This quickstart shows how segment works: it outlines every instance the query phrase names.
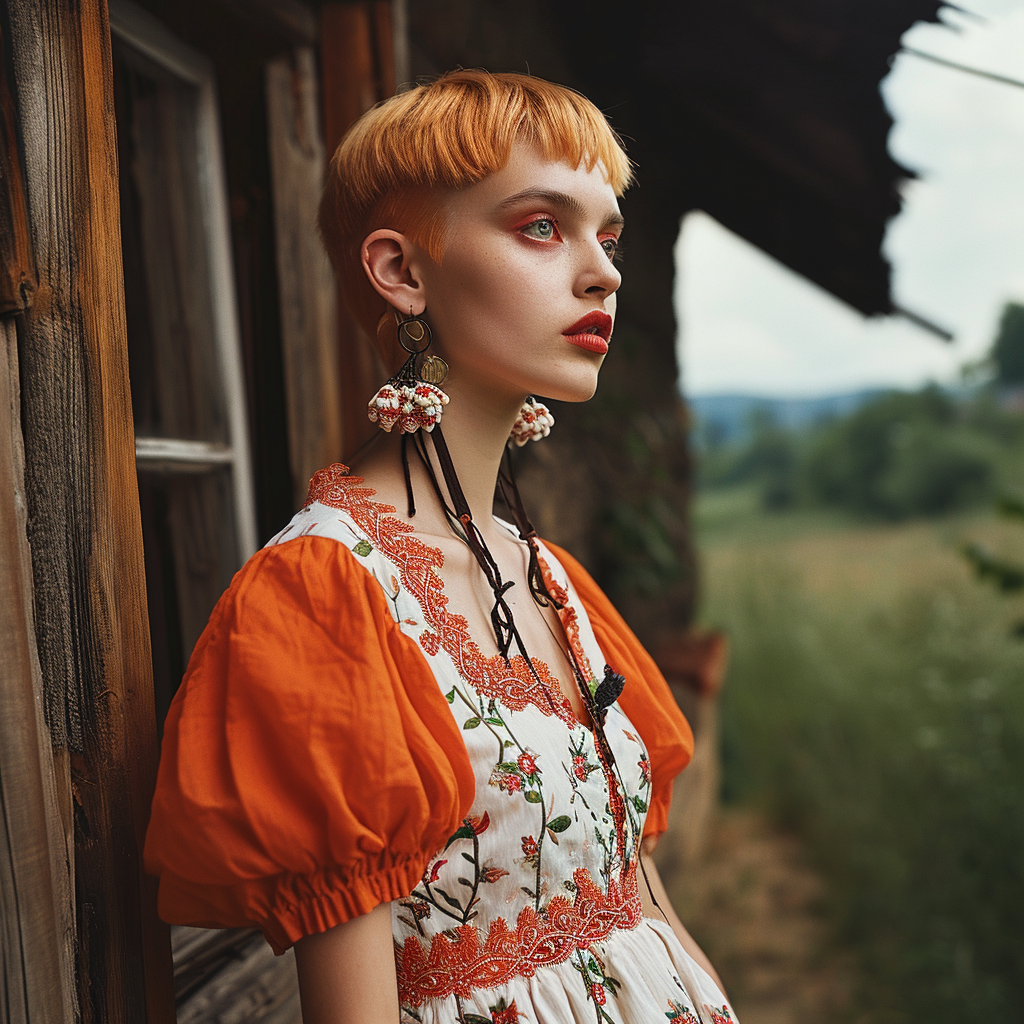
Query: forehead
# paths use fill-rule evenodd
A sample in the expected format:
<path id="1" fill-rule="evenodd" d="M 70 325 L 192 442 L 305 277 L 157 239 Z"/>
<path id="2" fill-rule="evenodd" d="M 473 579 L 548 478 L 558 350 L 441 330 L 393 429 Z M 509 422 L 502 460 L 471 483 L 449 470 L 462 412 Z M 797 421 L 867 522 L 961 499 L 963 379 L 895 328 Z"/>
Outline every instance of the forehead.
<path id="1" fill-rule="evenodd" d="M 585 215 L 602 221 L 619 215 L 618 203 L 614 190 L 607 180 L 603 164 L 599 162 L 589 171 L 583 162 L 575 168 L 565 161 L 548 159 L 537 146 L 519 142 L 513 147 L 508 163 L 502 168 L 478 182 L 454 193 L 451 210 L 461 213 L 488 213 L 506 206 L 518 196 L 523 195 L 523 202 L 529 203 L 531 193 L 561 193 L 573 200 L 573 206 Z"/>

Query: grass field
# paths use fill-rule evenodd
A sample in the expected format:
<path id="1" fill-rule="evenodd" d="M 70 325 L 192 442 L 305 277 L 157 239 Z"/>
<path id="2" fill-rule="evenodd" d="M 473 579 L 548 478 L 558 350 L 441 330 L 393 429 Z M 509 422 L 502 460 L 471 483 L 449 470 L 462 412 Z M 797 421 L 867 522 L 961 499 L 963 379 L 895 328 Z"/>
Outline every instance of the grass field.
<path id="1" fill-rule="evenodd" d="M 723 751 L 726 800 L 763 807 L 802 836 L 826 882 L 828 907 L 842 941 L 856 952 L 865 984 L 857 994 L 858 1018 L 882 1024 L 927 1020 L 931 1024 L 1008 1024 L 1021 1018 L 1024 986 L 1024 642 L 1010 638 L 1009 626 L 1024 608 L 977 582 L 955 548 L 969 538 L 1024 560 L 1024 529 L 981 514 L 937 521 L 870 526 L 811 512 L 766 517 L 748 491 L 705 494 L 697 504 L 696 522 L 704 572 L 703 621 L 728 631 L 734 656 L 723 699 Z"/>

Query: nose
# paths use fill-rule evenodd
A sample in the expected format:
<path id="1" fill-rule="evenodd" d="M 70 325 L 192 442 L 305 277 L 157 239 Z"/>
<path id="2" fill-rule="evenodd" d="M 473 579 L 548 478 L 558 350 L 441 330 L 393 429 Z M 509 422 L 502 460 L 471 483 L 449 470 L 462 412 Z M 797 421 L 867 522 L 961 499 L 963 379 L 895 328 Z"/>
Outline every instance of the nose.
<path id="1" fill-rule="evenodd" d="M 581 297 L 606 298 L 617 290 L 621 283 L 621 275 L 603 247 L 595 240 L 587 246 L 578 268 L 575 292 Z"/>

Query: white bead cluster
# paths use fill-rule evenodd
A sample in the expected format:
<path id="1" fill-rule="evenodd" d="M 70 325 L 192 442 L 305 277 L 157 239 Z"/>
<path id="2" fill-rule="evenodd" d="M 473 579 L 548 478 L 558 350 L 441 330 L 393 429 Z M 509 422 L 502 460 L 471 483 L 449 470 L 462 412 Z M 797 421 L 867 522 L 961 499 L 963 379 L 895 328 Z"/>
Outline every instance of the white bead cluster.
<path id="1" fill-rule="evenodd" d="M 421 428 L 429 433 L 440 420 L 444 407 L 449 401 L 449 397 L 437 387 L 425 382 L 384 384 L 368 404 L 368 417 L 371 422 L 376 422 L 388 433 L 397 422 L 401 432 L 412 433 Z"/>
<path id="2" fill-rule="evenodd" d="M 536 441 L 548 435 L 554 423 L 554 417 L 548 408 L 540 402 L 527 402 L 523 404 L 511 431 L 510 438 L 520 447 L 524 445 L 530 440 Z"/>

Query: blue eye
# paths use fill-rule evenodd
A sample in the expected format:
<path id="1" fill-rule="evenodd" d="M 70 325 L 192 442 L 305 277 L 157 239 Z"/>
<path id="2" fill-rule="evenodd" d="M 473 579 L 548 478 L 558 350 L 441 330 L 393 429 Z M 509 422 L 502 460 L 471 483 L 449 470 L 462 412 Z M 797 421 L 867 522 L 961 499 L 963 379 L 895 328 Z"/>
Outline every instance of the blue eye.
<path id="1" fill-rule="evenodd" d="M 541 240 L 551 240 L 556 237 L 555 221 L 548 219 L 540 219 L 530 223 L 523 228 L 524 233 L 529 233 L 531 237 L 537 238 Z"/>
<path id="2" fill-rule="evenodd" d="M 601 244 L 609 260 L 614 260 L 618 252 L 619 244 L 617 239 L 613 238 L 607 238 L 602 240 Z"/>

